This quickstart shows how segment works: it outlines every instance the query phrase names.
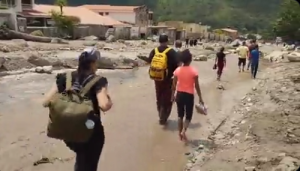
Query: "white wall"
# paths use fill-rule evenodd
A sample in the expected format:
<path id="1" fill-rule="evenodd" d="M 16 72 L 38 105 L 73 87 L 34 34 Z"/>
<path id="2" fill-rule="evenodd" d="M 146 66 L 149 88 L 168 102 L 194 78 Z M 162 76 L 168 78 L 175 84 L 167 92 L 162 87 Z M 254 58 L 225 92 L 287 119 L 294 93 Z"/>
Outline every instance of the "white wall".
<path id="1" fill-rule="evenodd" d="M 130 13 L 126 12 L 122 13 L 118 12 L 117 13 L 111 12 L 106 16 L 110 16 L 112 18 L 122 22 L 122 21 L 125 22 L 131 23 L 134 24 L 136 23 L 136 14 L 134 12 Z"/>

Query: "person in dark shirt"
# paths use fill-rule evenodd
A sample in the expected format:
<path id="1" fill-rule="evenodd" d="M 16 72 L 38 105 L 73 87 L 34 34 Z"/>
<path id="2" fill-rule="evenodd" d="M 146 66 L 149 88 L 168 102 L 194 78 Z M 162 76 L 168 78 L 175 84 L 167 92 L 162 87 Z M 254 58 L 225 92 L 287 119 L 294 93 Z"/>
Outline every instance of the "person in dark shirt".
<path id="1" fill-rule="evenodd" d="M 104 143 L 105 138 L 104 131 L 101 121 L 100 117 L 101 111 L 108 111 L 112 106 L 112 102 L 109 95 L 107 90 L 108 82 L 106 78 L 102 76 L 98 81 L 90 90 L 85 97 L 90 99 L 93 104 L 93 108 L 94 112 L 91 117 L 95 124 L 93 133 L 90 139 L 86 143 L 65 142 L 70 149 L 76 153 L 75 166 L 75 171 L 97 171 L 98 164 Z M 97 61 L 100 57 L 100 52 L 94 48 L 87 48 L 80 56 L 77 71 L 72 72 L 72 90 L 76 91 L 80 91 L 88 82 L 96 76 L 95 73 L 97 69 Z M 66 86 L 66 73 L 61 73 L 56 76 L 56 81 L 53 85 L 49 92 L 45 94 L 44 104 L 51 101 L 52 97 L 57 93 L 61 93 L 65 92 Z"/>
<path id="2" fill-rule="evenodd" d="M 251 59 L 251 51 L 255 49 L 255 47 L 257 44 L 256 45 L 256 40 L 251 40 L 250 43 L 249 48 L 248 46 L 249 50 L 248 61 L 247 70 L 249 70 L 251 65 L 252 60 Z"/>
<path id="3" fill-rule="evenodd" d="M 259 55 L 258 45 L 256 45 L 255 47 L 254 45 L 254 49 L 251 52 L 251 59 L 252 57 L 251 61 L 252 59 L 251 64 L 251 74 L 253 79 L 256 79 L 256 77 L 259 65 L 260 53 Z"/>
<path id="4" fill-rule="evenodd" d="M 223 48 L 222 46 L 219 52 L 217 52 L 215 60 L 215 64 L 217 67 L 217 80 L 220 81 L 223 71 L 223 69 L 226 65 L 226 54 L 224 52 L 225 48 L 224 50 L 224 46 Z"/>
<path id="5" fill-rule="evenodd" d="M 189 46 L 189 38 L 186 38 L 185 40 L 186 42 L 185 47 L 188 48 Z"/>
<path id="6" fill-rule="evenodd" d="M 173 49 L 172 49 L 166 53 L 168 59 L 167 62 L 167 66 L 168 74 L 165 79 L 166 80 L 160 81 L 155 81 L 156 96 L 156 100 L 157 108 L 159 115 L 159 121 L 161 125 L 165 125 L 166 124 L 171 112 L 172 108 L 172 104 L 173 104 L 171 100 L 172 98 L 172 91 L 173 73 L 176 69 L 178 66 L 178 57 L 177 52 Z M 158 52 L 162 52 L 168 48 L 168 36 L 164 34 L 159 36 L 159 41 L 160 45 L 158 47 Z M 149 56 L 148 61 L 150 64 L 155 54 L 155 49 L 153 49 L 150 53 Z"/>

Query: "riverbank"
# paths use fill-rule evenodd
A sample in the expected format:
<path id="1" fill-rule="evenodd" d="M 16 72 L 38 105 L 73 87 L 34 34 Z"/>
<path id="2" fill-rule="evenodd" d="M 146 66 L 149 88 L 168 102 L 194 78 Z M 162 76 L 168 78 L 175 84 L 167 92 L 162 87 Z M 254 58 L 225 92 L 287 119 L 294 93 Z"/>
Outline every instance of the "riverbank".
<path id="1" fill-rule="evenodd" d="M 221 170 L 225 171 L 240 170 L 252 171 L 281 170 L 287 170 L 292 171 L 297 170 L 300 164 L 300 154 L 298 149 L 300 141 L 299 126 L 298 127 L 300 110 L 299 106 L 300 102 L 299 93 L 300 87 L 299 63 L 277 63 L 266 69 L 258 79 L 252 83 L 253 87 L 245 96 L 241 98 L 239 103 L 230 110 L 230 116 L 224 120 L 214 135 L 210 137 L 216 145 L 211 149 L 205 146 L 196 150 L 197 155 L 190 158 L 189 167 L 187 170 L 195 171 L 200 170 L 210 170 L 214 171 Z"/>

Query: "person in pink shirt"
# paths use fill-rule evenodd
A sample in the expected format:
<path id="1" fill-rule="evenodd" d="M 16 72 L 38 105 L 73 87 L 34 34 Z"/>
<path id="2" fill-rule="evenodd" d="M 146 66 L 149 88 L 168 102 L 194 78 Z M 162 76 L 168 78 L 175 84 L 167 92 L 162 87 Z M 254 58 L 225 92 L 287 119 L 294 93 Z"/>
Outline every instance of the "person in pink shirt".
<path id="1" fill-rule="evenodd" d="M 179 136 L 181 140 L 187 141 L 186 132 L 189 125 L 192 119 L 194 107 L 194 98 L 195 88 L 199 99 L 199 103 L 204 104 L 202 97 L 199 83 L 198 78 L 198 73 L 194 67 L 190 66 L 190 65 L 192 61 L 192 55 L 188 49 L 187 49 L 179 53 L 183 64 L 174 71 L 174 77 L 173 82 L 172 93 L 173 101 L 176 101 L 177 105 L 178 117 L 178 126 Z M 185 120 L 184 122 L 184 118 L 185 116 Z"/>

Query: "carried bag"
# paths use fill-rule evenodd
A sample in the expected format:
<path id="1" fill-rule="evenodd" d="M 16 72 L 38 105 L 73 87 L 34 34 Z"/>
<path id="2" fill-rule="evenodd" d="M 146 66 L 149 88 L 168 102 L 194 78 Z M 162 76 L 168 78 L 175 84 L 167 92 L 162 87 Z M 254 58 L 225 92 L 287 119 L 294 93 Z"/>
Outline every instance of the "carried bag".
<path id="1" fill-rule="evenodd" d="M 69 142 L 75 142 L 80 143 L 87 142 L 90 138 L 93 132 L 93 129 L 87 128 L 86 123 L 89 118 L 89 116 L 94 114 L 93 104 L 91 100 L 84 97 L 98 80 L 102 77 L 96 76 L 86 83 L 86 85 L 81 89 L 79 93 L 72 90 L 72 73 L 67 71 L 66 76 L 66 88 L 65 92 L 55 94 L 53 98 L 49 101 L 48 105 L 49 109 L 49 121 L 47 129 L 47 135 L 48 137 L 66 141 Z"/>
<path id="2" fill-rule="evenodd" d="M 168 60 L 167 58 L 167 54 L 172 48 L 168 47 L 170 48 L 168 48 L 162 52 L 159 52 L 158 48 L 155 48 L 155 54 L 151 62 L 149 70 L 149 75 L 150 79 L 157 81 L 163 81 L 168 74 L 167 65 Z"/>
<path id="3" fill-rule="evenodd" d="M 215 64 L 214 63 L 213 70 L 216 70 L 217 69 L 217 65 Z"/>

